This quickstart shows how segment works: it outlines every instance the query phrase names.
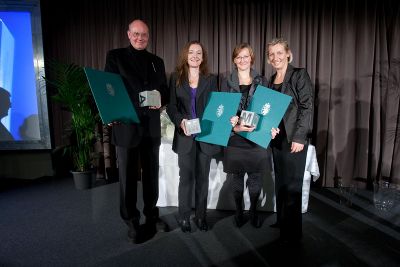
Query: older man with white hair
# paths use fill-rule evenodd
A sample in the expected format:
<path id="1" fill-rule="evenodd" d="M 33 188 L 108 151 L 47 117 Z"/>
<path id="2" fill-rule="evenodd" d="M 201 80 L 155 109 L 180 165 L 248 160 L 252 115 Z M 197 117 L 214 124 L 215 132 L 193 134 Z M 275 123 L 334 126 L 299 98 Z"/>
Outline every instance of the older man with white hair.
<path id="1" fill-rule="evenodd" d="M 140 123 L 129 124 L 118 122 L 112 123 L 112 142 L 116 147 L 120 184 L 120 213 L 122 218 L 129 227 L 128 236 L 134 243 L 141 243 L 153 237 L 157 230 L 156 226 L 159 221 L 159 212 L 156 206 L 158 195 L 159 149 L 161 142 L 160 115 L 159 110 L 161 106 L 140 106 L 139 94 L 144 91 L 150 91 L 157 90 L 161 96 L 161 103 L 165 104 L 167 100 L 167 84 L 164 63 L 162 59 L 146 50 L 149 40 L 149 27 L 141 20 L 132 20 L 126 33 L 131 44 L 125 48 L 114 49 L 108 52 L 106 60 L 105 71 L 121 74 L 131 100 L 134 105 L 139 117 Z M 144 206 L 143 213 L 146 217 L 146 222 L 144 226 L 140 226 L 140 213 L 136 206 L 137 200 L 137 180 L 142 180 Z"/>

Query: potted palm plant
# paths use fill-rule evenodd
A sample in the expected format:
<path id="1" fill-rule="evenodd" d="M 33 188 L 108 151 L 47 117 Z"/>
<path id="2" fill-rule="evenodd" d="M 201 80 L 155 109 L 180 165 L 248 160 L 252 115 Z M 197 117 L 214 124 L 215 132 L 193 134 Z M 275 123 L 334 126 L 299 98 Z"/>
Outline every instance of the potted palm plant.
<path id="1" fill-rule="evenodd" d="M 75 186 L 79 189 L 85 189 L 92 186 L 94 175 L 93 169 L 94 149 L 94 144 L 96 140 L 96 126 L 99 120 L 99 116 L 95 111 L 92 99 L 91 91 L 84 72 L 83 68 L 75 64 L 66 64 L 54 61 L 48 63 L 47 70 L 52 79 L 44 78 L 55 89 L 56 94 L 52 96 L 53 100 L 61 104 L 63 108 L 71 112 L 71 116 L 70 127 L 65 128 L 70 138 L 70 143 L 64 150 L 71 155 L 74 168 L 72 172 L 74 178 Z"/>

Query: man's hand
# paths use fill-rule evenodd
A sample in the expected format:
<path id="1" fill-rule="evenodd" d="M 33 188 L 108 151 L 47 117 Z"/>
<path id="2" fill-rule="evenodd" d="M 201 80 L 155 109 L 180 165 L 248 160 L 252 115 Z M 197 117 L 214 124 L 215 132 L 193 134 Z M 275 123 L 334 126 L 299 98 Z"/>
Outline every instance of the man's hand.
<path id="1" fill-rule="evenodd" d="M 160 106 L 149 106 L 149 109 L 160 109 L 161 108 L 161 104 Z"/>
<path id="2" fill-rule="evenodd" d="M 113 122 L 106 124 L 110 127 L 112 127 L 113 125 L 117 125 L 122 123 L 119 121 L 111 121 Z"/>
<path id="3" fill-rule="evenodd" d="M 158 106 L 149 106 L 149 109 L 160 109 L 161 108 L 161 104 Z M 161 95 L 158 90 L 152 90 L 155 91 L 158 93 L 160 100 L 160 104 L 161 102 Z"/>

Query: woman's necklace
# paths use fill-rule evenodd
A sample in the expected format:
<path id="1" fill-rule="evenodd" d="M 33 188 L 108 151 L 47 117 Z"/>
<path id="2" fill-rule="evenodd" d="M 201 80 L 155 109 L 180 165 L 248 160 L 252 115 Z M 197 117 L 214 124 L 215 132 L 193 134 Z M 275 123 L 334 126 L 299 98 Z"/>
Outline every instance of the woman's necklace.
<path id="1" fill-rule="evenodd" d="M 198 72 L 193 74 L 192 72 L 189 72 L 189 83 L 190 87 L 195 88 L 197 88 L 199 78 L 199 74 Z"/>

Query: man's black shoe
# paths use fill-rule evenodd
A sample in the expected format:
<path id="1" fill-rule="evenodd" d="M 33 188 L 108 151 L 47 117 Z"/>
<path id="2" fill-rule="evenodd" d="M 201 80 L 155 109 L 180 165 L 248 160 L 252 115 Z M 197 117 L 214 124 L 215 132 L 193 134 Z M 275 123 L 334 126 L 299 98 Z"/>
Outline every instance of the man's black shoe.
<path id="1" fill-rule="evenodd" d="M 271 228 L 280 228 L 280 224 L 277 222 L 275 223 L 270 225 Z"/>
<path id="2" fill-rule="evenodd" d="M 154 237 L 157 232 L 156 225 L 156 223 L 155 222 L 151 222 L 147 223 L 146 221 L 146 224 L 144 226 L 144 233 L 146 240 L 148 240 Z"/>
<path id="3" fill-rule="evenodd" d="M 140 244 L 145 242 L 151 239 L 155 236 L 156 232 L 155 227 L 152 227 L 148 225 L 144 224 L 145 225 L 142 225 L 136 230 L 129 229 L 128 232 L 128 239 L 135 244 Z"/>
<path id="4" fill-rule="evenodd" d="M 280 237 L 279 240 L 279 244 L 287 248 L 298 248 L 302 246 L 302 242 L 301 238 L 284 238 Z"/>

